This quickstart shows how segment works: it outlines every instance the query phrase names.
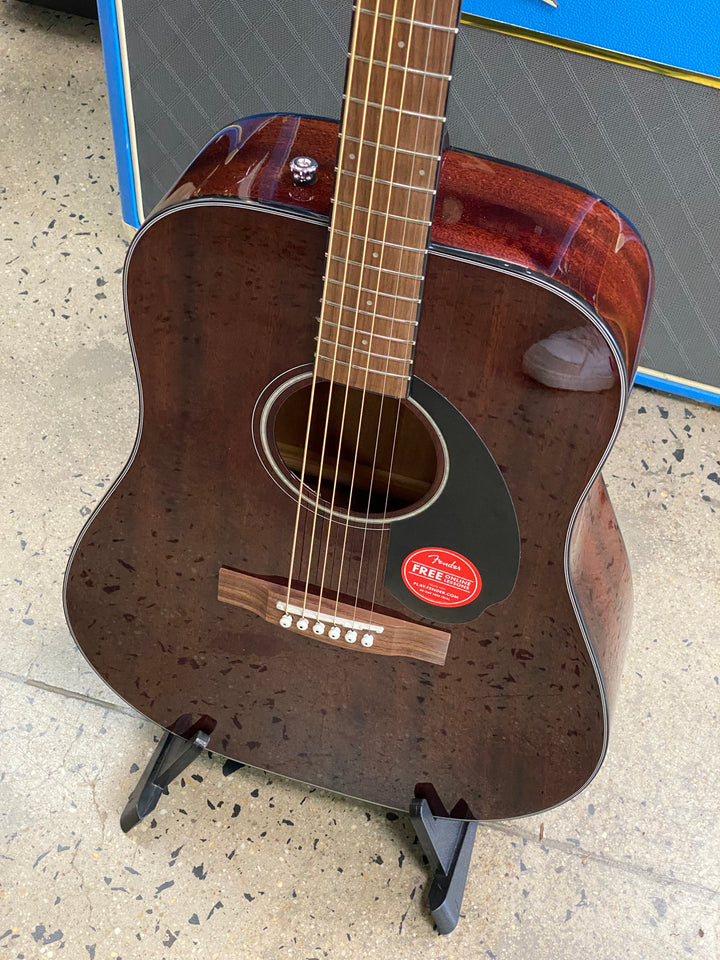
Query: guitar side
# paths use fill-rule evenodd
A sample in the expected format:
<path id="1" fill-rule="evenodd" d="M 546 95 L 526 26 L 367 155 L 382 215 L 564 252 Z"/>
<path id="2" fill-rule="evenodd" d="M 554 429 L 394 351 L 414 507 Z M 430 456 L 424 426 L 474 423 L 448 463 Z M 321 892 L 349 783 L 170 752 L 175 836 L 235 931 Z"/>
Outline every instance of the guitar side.
<path id="1" fill-rule="evenodd" d="M 449 807 L 462 797 L 478 819 L 506 818 L 545 809 L 576 793 L 594 774 L 606 749 L 608 705 L 615 689 L 629 626 L 630 584 L 624 547 L 598 470 L 617 430 L 637 355 L 651 282 L 648 258 L 631 227 L 606 205 L 571 186 L 510 166 L 447 151 L 442 164 L 414 373 L 446 397 L 477 431 L 501 470 L 517 512 L 521 541 L 520 575 L 511 596 L 468 624 L 453 625 L 445 664 L 334 648 L 286 633 L 249 612 L 218 601 L 218 572 L 223 567 L 283 578 L 294 504 L 261 463 L 252 429 L 255 403 L 271 381 L 312 360 L 314 324 L 321 287 L 337 127 L 333 123 L 290 117 L 252 118 L 217 135 L 133 244 L 126 276 L 129 323 L 143 399 L 143 425 L 131 460 L 82 533 L 68 567 L 65 589 L 67 617 L 79 646 L 104 679 L 137 709 L 166 728 L 188 711 L 211 718 L 213 748 L 227 756 L 354 796 L 404 809 L 417 783 L 432 782 Z M 589 323 L 605 341 L 618 375 L 612 388 L 584 395 L 535 383 L 523 370 L 522 357 L 534 341 Z M 320 159 L 320 178 L 312 189 L 294 186 L 286 162 L 299 153 Z M 413 617 L 384 589 L 379 604 L 390 613 Z M 387 547 L 379 536 L 374 548 L 383 562 Z"/>

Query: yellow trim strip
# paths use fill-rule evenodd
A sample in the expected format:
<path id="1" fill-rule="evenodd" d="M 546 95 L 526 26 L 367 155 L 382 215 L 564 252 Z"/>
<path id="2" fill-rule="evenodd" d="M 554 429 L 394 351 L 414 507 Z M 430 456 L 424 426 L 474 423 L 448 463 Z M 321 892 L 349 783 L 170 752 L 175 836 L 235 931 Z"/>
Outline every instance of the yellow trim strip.
<path id="1" fill-rule="evenodd" d="M 127 35 L 125 24 L 123 6 L 120 0 L 115 0 L 115 8 L 118 27 L 118 34 L 125 103 L 128 119 L 129 144 L 136 202 L 140 223 L 144 222 L 145 216 L 142 194 L 142 186 L 141 182 L 132 92 L 131 87 L 127 45 L 126 41 Z"/>
<path id="2" fill-rule="evenodd" d="M 636 372 L 649 376 L 660 378 L 667 381 L 715 395 L 720 399 L 720 388 L 655 370 L 641 366 L 639 366 Z"/>
<path id="3" fill-rule="evenodd" d="M 480 17 L 476 15 L 462 13 L 461 23 L 516 37 L 534 41 L 558 48 L 584 54 L 619 64 L 630 66 L 656 73 L 720 89 L 720 78 L 682 68 L 674 67 L 635 56 L 613 51 L 576 41 L 555 37 L 525 28 Z"/>

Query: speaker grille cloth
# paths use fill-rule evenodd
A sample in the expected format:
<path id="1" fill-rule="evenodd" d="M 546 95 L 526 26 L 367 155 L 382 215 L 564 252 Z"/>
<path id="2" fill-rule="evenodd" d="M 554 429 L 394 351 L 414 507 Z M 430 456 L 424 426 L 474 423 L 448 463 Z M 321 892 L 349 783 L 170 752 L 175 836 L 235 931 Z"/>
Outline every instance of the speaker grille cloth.
<path id="1" fill-rule="evenodd" d="M 656 269 L 655 303 L 641 363 L 656 370 L 720 387 L 720 266 L 715 252 L 720 249 L 720 100 L 713 88 L 463 25 L 459 36 L 448 114 L 452 145 L 536 168 L 577 183 L 607 199 L 635 224 L 649 247 Z M 123 5 L 143 209 L 149 212 L 201 148 L 222 127 L 243 116 L 269 111 L 339 117 L 350 22 L 350 3 L 337 0 L 163 0 L 124 0 Z"/>

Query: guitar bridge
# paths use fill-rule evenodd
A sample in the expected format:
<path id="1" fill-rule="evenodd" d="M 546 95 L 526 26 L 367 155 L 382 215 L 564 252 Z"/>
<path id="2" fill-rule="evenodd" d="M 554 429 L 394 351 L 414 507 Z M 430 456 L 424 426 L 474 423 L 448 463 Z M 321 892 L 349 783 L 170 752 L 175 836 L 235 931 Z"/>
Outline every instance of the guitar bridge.
<path id="1" fill-rule="evenodd" d="M 355 604 L 324 598 L 318 603 L 318 597 L 295 589 L 288 591 L 287 586 L 223 567 L 219 571 L 217 600 L 243 608 L 282 628 L 299 635 L 310 634 L 317 640 L 334 646 L 388 656 L 402 656 L 444 666 L 450 638 L 449 632 L 385 614 L 367 610 Z"/>

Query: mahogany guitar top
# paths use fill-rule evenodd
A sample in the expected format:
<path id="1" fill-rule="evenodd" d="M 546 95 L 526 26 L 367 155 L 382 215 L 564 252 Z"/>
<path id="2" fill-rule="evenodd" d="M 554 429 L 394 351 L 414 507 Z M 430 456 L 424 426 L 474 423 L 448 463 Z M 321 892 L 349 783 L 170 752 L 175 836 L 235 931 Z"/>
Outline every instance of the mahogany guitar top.
<path id="1" fill-rule="evenodd" d="M 127 313 L 142 397 L 142 424 L 132 459 L 83 532 L 71 559 L 65 585 L 66 610 L 74 636 L 92 665 L 123 698 L 166 729 L 187 713 L 204 718 L 215 752 L 340 792 L 404 810 L 418 784 L 432 783 L 449 808 L 462 798 L 477 819 L 507 818 L 545 809 L 575 794 L 593 776 L 606 750 L 608 718 L 629 627 L 631 596 L 626 554 L 598 471 L 618 429 L 638 351 L 652 282 L 649 259 L 633 228 L 608 205 L 570 185 L 513 166 L 449 150 L 443 154 L 412 374 L 449 403 L 480 438 L 506 485 L 519 533 L 517 577 L 508 596 L 465 624 L 411 611 L 376 573 L 391 555 L 392 524 L 370 533 L 352 525 L 341 544 L 349 571 L 392 623 L 409 620 L 427 627 L 430 648 L 450 634 L 439 661 L 339 646 L 283 629 L 265 617 L 266 596 L 235 604 L 218 597 L 220 570 L 285 584 L 296 506 L 267 461 L 257 405 L 272 384 L 312 363 L 324 266 L 338 126 L 327 121 L 275 116 L 250 118 L 218 134 L 187 172 L 132 245 L 126 272 Z M 597 330 L 616 376 L 611 387 L 595 392 L 552 389 L 523 372 L 523 356 L 531 345 L 551 335 L 583 326 Z M 320 163 L 318 181 L 308 188 L 293 184 L 287 161 L 297 155 L 313 155 Z M 444 504 L 443 523 L 462 527 L 465 507 L 460 501 Z M 502 561 L 503 542 L 487 544 L 487 574 Z M 447 461 L 462 465 L 464 455 L 447 438 Z M 482 495 L 480 479 L 467 483 L 467 500 Z M 374 580 L 360 568 L 370 550 Z M 320 517 L 321 529 L 333 537 L 333 522 Z"/>

